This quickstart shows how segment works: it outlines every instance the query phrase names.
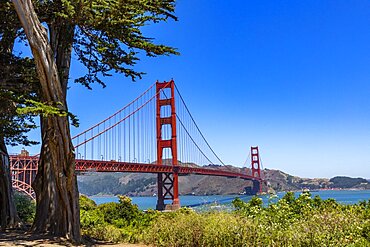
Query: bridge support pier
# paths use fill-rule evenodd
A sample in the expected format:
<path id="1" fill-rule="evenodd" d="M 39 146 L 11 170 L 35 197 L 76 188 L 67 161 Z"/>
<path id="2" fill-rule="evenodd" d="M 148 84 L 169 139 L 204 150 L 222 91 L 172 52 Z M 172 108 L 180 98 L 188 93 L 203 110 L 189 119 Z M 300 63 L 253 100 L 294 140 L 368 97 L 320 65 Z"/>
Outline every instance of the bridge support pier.
<path id="1" fill-rule="evenodd" d="M 174 81 L 172 80 L 168 82 L 156 82 L 156 121 L 157 143 L 157 164 L 162 165 L 170 162 L 173 167 L 173 173 L 159 173 L 157 178 L 158 194 L 156 209 L 159 210 L 175 210 L 181 207 L 180 206 L 178 187 L 178 169 L 177 146 L 176 123 L 175 98 L 175 88 Z M 163 139 L 162 127 L 166 125 L 171 127 L 171 139 Z M 168 105 L 171 109 L 171 113 L 170 116 L 164 116 L 161 112 L 161 108 Z M 168 157 L 164 161 L 163 156 L 163 149 L 170 149 L 172 158 Z M 167 88 L 170 88 L 170 95 L 165 94 L 161 91 Z M 165 200 L 172 200 L 172 204 L 166 204 Z"/>
<path id="2" fill-rule="evenodd" d="M 261 182 L 257 180 L 253 180 L 252 183 L 253 183 L 252 188 L 252 195 L 256 195 L 260 193 L 261 193 L 262 186 Z"/>
<path id="3" fill-rule="evenodd" d="M 178 173 L 159 173 L 157 178 L 158 188 L 158 195 L 156 209 L 161 211 L 166 210 L 176 210 L 180 208 L 180 203 L 178 195 Z M 172 204 L 166 204 L 165 200 L 172 200 Z M 174 193 L 177 192 L 177 194 Z"/>

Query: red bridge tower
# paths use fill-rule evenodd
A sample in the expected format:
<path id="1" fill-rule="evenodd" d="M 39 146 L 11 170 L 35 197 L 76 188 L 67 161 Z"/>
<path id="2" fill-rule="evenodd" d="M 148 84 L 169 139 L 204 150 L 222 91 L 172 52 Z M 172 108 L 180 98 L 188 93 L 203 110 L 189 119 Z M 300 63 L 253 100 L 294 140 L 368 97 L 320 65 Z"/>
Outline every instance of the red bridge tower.
<path id="1" fill-rule="evenodd" d="M 175 97 L 175 85 L 173 80 L 166 82 L 156 82 L 156 105 L 157 103 L 156 112 L 157 146 L 157 165 L 163 165 L 163 150 L 167 148 L 171 150 L 172 159 L 173 173 L 158 173 L 157 181 L 158 191 L 158 196 L 156 208 L 158 210 L 174 210 L 180 208 L 180 205 L 178 189 L 178 166 L 177 147 L 176 124 Z M 162 130 L 163 125 L 169 125 L 171 128 L 171 139 L 163 139 Z M 171 110 L 170 116 L 164 116 L 160 113 L 163 106 L 170 106 Z M 169 87 L 171 92 L 170 98 L 167 94 L 165 99 L 163 98 L 164 94 L 160 92 Z M 165 205 L 165 200 L 172 200 L 172 204 Z"/>
<path id="2" fill-rule="evenodd" d="M 251 162 L 252 176 L 256 178 L 259 178 L 259 180 L 253 180 L 252 194 L 256 195 L 258 193 L 262 194 L 262 181 L 260 163 L 260 159 L 258 146 L 254 147 L 251 147 Z"/>

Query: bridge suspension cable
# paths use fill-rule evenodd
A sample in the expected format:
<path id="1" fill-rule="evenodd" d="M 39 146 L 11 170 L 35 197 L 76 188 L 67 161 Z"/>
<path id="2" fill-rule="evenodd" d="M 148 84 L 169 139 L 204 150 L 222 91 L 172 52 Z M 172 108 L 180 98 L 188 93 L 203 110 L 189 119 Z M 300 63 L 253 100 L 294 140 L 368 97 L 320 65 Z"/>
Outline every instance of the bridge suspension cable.
<path id="1" fill-rule="evenodd" d="M 76 152 L 76 159 L 92 160 L 113 161 L 140 163 L 156 163 L 155 115 L 156 117 L 155 99 L 157 94 L 155 90 L 154 83 L 144 93 L 112 115 L 85 131 L 73 137 L 72 139 Z"/>
<path id="2" fill-rule="evenodd" d="M 171 97 L 168 88 L 163 88 L 157 93 L 153 84 L 143 93 L 134 100 L 104 120 L 77 135 L 72 138 L 73 143 L 75 147 L 77 159 L 130 162 L 137 163 L 157 163 L 156 150 L 156 111 L 155 100 L 158 93 L 163 98 L 168 100 Z M 174 93 L 178 95 L 176 103 L 176 118 L 178 123 L 177 132 L 179 165 L 187 166 L 198 165 L 202 166 L 207 165 L 225 165 L 210 145 L 196 122 L 176 85 Z M 164 125 L 161 131 L 162 138 L 165 140 L 171 139 L 171 126 Z M 166 164 L 172 163 L 172 155 L 170 149 L 163 149 L 163 159 Z M 167 117 L 171 115 L 172 111 L 171 107 L 163 106 L 160 113 L 161 117 Z"/>
<path id="3" fill-rule="evenodd" d="M 247 167 L 248 162 L 250 162 L 250 157 L 251 153 L 249 151 L 248 154 L 247 158 L 244 163 L 243 166 L 243 167 Z"/>
<path id="4" fill-rule="evenodd" d="M 212 153 L 222 165 L 226 165 L 225 164 L 219 157 L 212 148 L 207 140 L 204 136 L 202 132 L 195 121 L 181 94 L 176 85 L 175 83 L 175 88 L 186 110 L 195 126 L 197 130 L 201 136 L 203 140 Z"/>
<path id="5" fill-rule="evenodd" d="M 73 140 L 92 130 L 102 124 L 108 121 L 122 112 L 132 105 L 135 102 L 141 98 L 151 90 L 154 88 L 155 84 L 154 82 L 150 87 L 135 99 L 113 114 L 107 118 L 103 120 L 95 125 L 84 131 L 72 137 L 72 141 Z"/>
<path id="6" fill-rule="evenodd" d="M 218 163 L 224 165 L 224 163 L 218 156 L 212 148 L 201 131 L 191 113 L 178 89 L 175 84 L 176 94 L 180 97 L 176 97 L 176 99 L 181 99 L 176 101 L 176 117 L 178 124 L 177 128 L 178 152 L 178 158 L 182 165 L 188 166 L 197 165 L 205 166 L 206 165 L 214 165 Z M 168 101 L 171 97 L 169 90 L 165 91 L 163 89 L 162 96 Z M 166 108 L 161 115 L 162 117 L 171 115 L 170 108 Z M 165 136 L 169 138 L 170 130 L 171 129 L 167 129 Z M 170 154 L 166 153 L 166 157 Z M 217 162 L 213 162 L 216 160 Z"/>

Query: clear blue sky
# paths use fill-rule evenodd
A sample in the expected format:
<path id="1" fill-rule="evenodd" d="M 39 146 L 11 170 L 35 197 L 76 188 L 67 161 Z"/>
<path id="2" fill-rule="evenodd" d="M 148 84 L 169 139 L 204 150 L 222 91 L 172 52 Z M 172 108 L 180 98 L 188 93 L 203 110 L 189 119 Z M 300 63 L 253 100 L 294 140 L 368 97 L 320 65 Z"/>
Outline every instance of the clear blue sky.
<path id="1" fill-rule="evenodd" d="M 240 166 L 244 163 L 251 145 L 259 145 L 265 168 L 279 169 L 294 175 L 305 177 L 329 177 L 340 175 L 370 177 L 370 1 L 360 0 L 352 1 L 342 0 L 263 1 L 178 0 L 176 11 L 179 20 L 147 27 L 143 31 L 160 42 L 179 48 L 181 56 L 154 58 L 144 58 L 136 68 L 147 73 L 142 80 L 134 83 L 119 74 L 108 79 L 106 90 L 96 85 L 92 91 L 71 83 L 68 100 L 70 110 L 80 117 L 81 127 L 77 131 L 74 127 L 71 132 L 76 133 L 103 119 L 130 101 L 155 81 L 174 78 L 192 113 L 209 141 L 221 158 L 227 163 Z M 71 77 L 75 78 L 83 70 L 74 59 Z"/>

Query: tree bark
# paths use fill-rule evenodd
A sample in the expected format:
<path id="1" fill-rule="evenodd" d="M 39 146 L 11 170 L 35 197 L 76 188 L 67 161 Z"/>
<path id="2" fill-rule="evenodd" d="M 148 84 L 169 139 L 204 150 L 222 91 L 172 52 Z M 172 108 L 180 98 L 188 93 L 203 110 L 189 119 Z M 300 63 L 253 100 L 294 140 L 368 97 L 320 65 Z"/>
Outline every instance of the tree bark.
<path id="1" fill-rule="evenodd" d="M 3 138 L 1 136 L 0 141 L 0 218 L 1 230 L 3 231 L 8 228 L 13 228 L 21 226 L 20 220 L 17 214 L 16 208 L 14 203 L 14 199 L 11 179 L 10 170 L 10 163 L 8 154 L 6 146 Z"/>
<path id="2" fill-rule="evenodd" d="M 56 64 L 58 69 L 60 81 L 65 99 L 67 95 L 67 88 L 69 77 L 72 48 L 74 36 L 74 31 L 75 27 L 73 24 L 67 23 L 60 18 L 58 18 L 49 24 L 50 43 L 56 60 Z"/>
<path id="3" fill-rule="evenodd" d="M 75 242 L 80 242 L 80 224 L 77 182 L 75 172 L 75 157 L 70 135 L 68 117 L 54 116 L 41 116 L 41 123 L 42 145 L 41 149 L 38 173 L 33 184 L 36 195 L 37 206 L 35 220 L 32 228 L 32 232 L 48 234 L 55 236 L 63 236 Z M 59 107 L 64 111 L 67 111 L 65 92 L 59 76 L 54 54 L 48 39 L 47 33 L 39 21 L 32 4 L 32 0 L 12 0 L 21 23 L 24 29 L 34 57 L 41 85 L 41 97 L 42 101 L 55 104 L 62 103 Z"/>

